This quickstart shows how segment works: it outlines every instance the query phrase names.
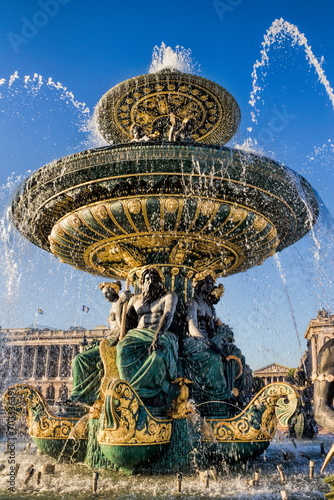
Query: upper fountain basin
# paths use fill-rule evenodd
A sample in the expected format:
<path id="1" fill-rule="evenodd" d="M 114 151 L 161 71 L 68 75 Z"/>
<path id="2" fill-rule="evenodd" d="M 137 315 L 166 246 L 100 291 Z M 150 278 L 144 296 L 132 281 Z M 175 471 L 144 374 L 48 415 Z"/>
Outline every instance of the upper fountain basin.
<path id="1" fill-rule="evenodd" d="M 152 141 L 158 141 L 179 140 L 180 136 L 185 137 L 191 142 L 222 145 L 228 142 L 236 131 L 240 120 L 240 109 L 234 98 L 227 90 L 216 83 L 199 76 L 181 72 L 167 68 L 156 73 L 138 76 L 122 82 L 109 90 L 100 100 L 97 106 L 95 115 L 99 131 L 108 143 L 124 143 L 142 138 Z"/>
<path id="2" fill-rule="evenodd" d="M 110 146 L 74 154 L 48 164 L 31 175 L 18 189 L 12 202 L 12 215 L 15 226 L 28 239 L 76 268 L 98 275 L 125 279 L 133 268 L 151 264 L 182 267 L 190 276 L 209 267 L 219 276 L 226 276 L 260 264 L 268 257 L 294 243 L 308 232 L 318 217 L 317 194 L 303 177 L 284 166 L 267 158 L 235 149 L 197 144 L 136 142 L 124 145 Z"/>

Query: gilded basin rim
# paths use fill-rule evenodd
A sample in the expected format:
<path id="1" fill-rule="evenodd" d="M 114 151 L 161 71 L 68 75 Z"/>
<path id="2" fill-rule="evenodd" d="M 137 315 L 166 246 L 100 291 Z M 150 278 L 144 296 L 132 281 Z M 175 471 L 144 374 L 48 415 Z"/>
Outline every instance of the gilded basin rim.
<path id="1" fill-rule="evenodd" d="M 279 236 L 281 241 L 277 249 L 280 250 L 295 242 L 308 231 L 309 227 L 304 227 L 307 222 L 315 223 L 318 215 L 317 194 L 303 177 L 273 160 L 240 150 L 218 146 L 198 144 L 192 145 L 181 143 L 131 143 L 126 145 L 109 146 L 73 154 L 46 165 L 31 175 L 18 189 L 12 205 L 12 212 L 14 224 L 30 241 L 47 250 L 51 250 L 47 239 L 54 225 L 65 217 L 98 204 L 111 203 L 117 200 L 146 197 L 181 197 L 181 192 L 133 193 L 108 195 L 98 199 L 81 199 L 77 206 L 66 206 L 66 202 L 61 200 L 71 199 L 76 190 L 87 194 L 87 190 L 116 181 L 121 182 L 132 179 L 151 179 L 154 183 L 159 176 L 174 179 L 188 178 L 190 184 L 197 179 L 204 178 L 217 181 L 220 187 L 250 191 L 245 200 L 252 203 L 247 205 L 238 199 L 233 200 L 225 196 L 223 192 L 204 195 L 205 199 L 231 205 L 235 204 L 272 221 L 267 213 L 257 209 L 250 197 L 252 192 L 260 193 L 285 210 L 288 219 L 286 227 L 282 226 Z M 292 181 L 292 177 L 302 184 L 311 203 L 311 213 L 314 221 L 309 221 L 309 213 L 305 208 L 302 198 L 298 199 L 298 191 Z M 203 173 L 194 170 L 184 171 L 184 160 L 190 162 L 194 159 L 200 162 Z M 162 158 L 171 159 L 171 168 L 161 168 Z M 52 212 L 52 207 L 60 204 L 64 207 L 64 213 Z M 204 196 L 194 192 L 190 197 L 196 199 Z M 108 169 L 109 175 L 101 174 L 100 168 Z M 269 187 L 262 185 L 270 175 Z M 73 182 L 73 173 L 78 177 L 79 182 Z M 212 172 L 206 165 L 211 160 Z M 283 234 L 288 234 L 286 241 L 282 240 Z M 240 178 L 244 172 L 248 179 Z M 287 203 L 285 193 L 289 194 Z M 139 163 L 144 160 L 144 167 Z M 149 169 L 146 162 L 151 162 Z M 48 223 L 53 220 L 49 229 Z M 298 217 L 300 210 L 302 217 Z M 255 180 L 251 185 L 250 180 Z"/>

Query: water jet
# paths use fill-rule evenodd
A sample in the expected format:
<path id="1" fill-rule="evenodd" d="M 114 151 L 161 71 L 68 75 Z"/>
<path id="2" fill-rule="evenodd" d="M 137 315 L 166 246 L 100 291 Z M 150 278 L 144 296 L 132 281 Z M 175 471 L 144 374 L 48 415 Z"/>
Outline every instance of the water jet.
<path id="1" fill-rule="evenodd" d="M 69 442 L 70 433 L 85 413 L 82 407 L 66 407 L 63 415 L 51 415 L 39 393 L 26 386 L 10 386 L 5 396 L 5 409 L 19 415 L 24 407 L 28 408 L 30 435 L 42 450 L 56 457 L 63 454 L 81 461 L 92 440 L 112 466 L 130 471 L 187 472 L 193 469 L 189 457 L 192 444 L 186 440 L 196 412 L 208 427 L 194 430 L 202 467 L 209 468 L 222 460 L 245 461 L 262 453 L 269 445 L 278 419 L 285 425 L 296 409 L 297 393 L 286 383 L 275 383 L 263 388 L 247 406 L 240 397 L 244 359 L 231 340 L 216 344 L 216 332 L 229 329 L 215 318 L 215 279 L 246 271 L 301 239 L 316 223 L 319 211 L 316 193 L 305 179 L 287 167 L 265 157 L 225 146 L 237 130 L 240 118 L 240 110 L 234 98 L 226 89 L 204 78 L 168 67 L 157 72 L 139 76 L 116 85 L 102 97 L 96 108 L 96 119 L 100 133 L 110 145 L 74 154 L 48 164 L 29 176 L 16 191 L 12 205 L 12 218 L 17 229 L 30 241 L 76 269 L 109 279 L 123 280 L 133 285 L 134 293 L 130 305 L 142 296 L 148 270 L 163 291 L 161 297 L 176 297 L 172 312 L 168 311 L 168 332 L 163 330 L 160 340 L 170 332 L 178 346 L 173 364 L 173 380 L 162 379 L 163 393 L 170 397 L 169 405 L 148 395 L 129 380 L 120 378 L 122 350 L 138 324 L 128 329 L 123 340 L 121 335 L 117 346 L 104 344 L 105 353 L 100 352 L 106 375 L 113 362 L 113 375 L 101 382 L 100 393 L 88 417 L 88 436 Z M 205 394 L 209 380 L 196 384 L 196 375 L 206 376 L 189 364 L 191 356 L 197 361 L 199 351 L 217 366 L 220 400 Z M 209 312 L 206 319 L 195 319 L 195 330 L 212 323 L 215 329 L 194 343 L 189 316 L 196 302 L 203 303 Z M 168 347 L 152 344 L 146 356 L 160 357 Z M 144 302 L 122 314 L 126 321 L 130 311 L 144 308 Z M 182 379 L 178 389 L 164 386 Z M 194 409 L 187 401 L 194 398 Z"/>

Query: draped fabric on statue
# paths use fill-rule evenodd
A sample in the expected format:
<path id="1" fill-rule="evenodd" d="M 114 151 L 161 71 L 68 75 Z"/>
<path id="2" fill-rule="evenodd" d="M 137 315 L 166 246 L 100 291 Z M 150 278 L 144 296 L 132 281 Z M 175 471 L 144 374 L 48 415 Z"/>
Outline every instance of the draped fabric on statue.
<path id="1" fill-rule="evenodd" d="M 161 392 L 166 394 L 170 393 L 171 387 L 171 381 L 177 377 L 178 345 L 177 337 L 173 333 L 167 332 L 160 335 L 159 340 L 161 348 L 155 350 L 150 354 L 149 349 L 155 334 L 154 330 L 146 329 L 134 329 L 128 331 L 125 337 L 117 346 L 117 353 L 116 362 L 119 372 L 120 378 L 126 380 L 136 390 L 140 397 L 145 398 L 155 397 Z"/>
<path id="2" fill-rule="evenodd" d="M 183 352 L 185 371 L 186 377 L 193 381 L 195 391 L 199 393 L 201 400 L 213 401 L 226 399 L 229 395 L 227 392 L 227 383 L 225 377 L 224 363 L 222 362 L 221 355 L 215 351 L 204 342 L 194 337 L 187 337 L 183 342 Z M 222 336 L 219 333 L 210 340 L 220 346 L 222 342 Z"/>
<path id="3" fill-rule="evenodd" d="M 71 400 L 89 404 L 93 404 L 99 397 L 99 392 L 101 380 L 103 376 L 103 366 L 101 360 L 99 349 L 99 346 L 95 346 L 81 353 L 75 357 L 72 363 L 73 388 L 71 395 Z"/>
<path id="4" fill-rule="evenodd" d="M 242 354 L 240 349 L 234 345 L 234 335 L 232 330 L 227 324 L 221 324 L 217 329 L 216 342 L 222 349 L 226 358 L 229 356 L 234 356 L 240 359 L 242 367 L 242 372 L 240 375 L 240 366 L 238 362 L 232 359 L 224 363 L 224 370 L 228 393 L 230 394 L 234 388 L 238 389 L 240 392 L 242 389 L 244 384 L 245 370 L 245 358 Z"/>
<path id="5" fill-rule="evenodd" d="M 239 393 L 242 389 L 244 384 L 245 368 L 245 357 L 242 355 L 241 350 L 231 343 L 229 343 L 224 346 L 224 352 L 226 357 L 231 356 L 229 355 L 235 356 L 240 359 L 243 368 L 240 376 L 240 367 L 236 360 L 230 360 L 226 362 L 224 368 L 226 380 L 227 384 L 228 392 L 231 393 L 233 388 L 239 389 Z"/>

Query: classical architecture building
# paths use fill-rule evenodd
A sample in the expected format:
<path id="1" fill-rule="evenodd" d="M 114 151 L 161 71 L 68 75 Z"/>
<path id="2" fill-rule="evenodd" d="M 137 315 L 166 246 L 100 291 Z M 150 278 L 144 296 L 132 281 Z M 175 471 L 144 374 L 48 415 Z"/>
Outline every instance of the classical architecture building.
<path id="1" fill-rule="evenodd" d="M 308 378 L 314 373 L 317 373 L 317 356 L 321 348 L 326 342 L 334 337 L 334 315 L 327 310 L 322 309 L 318 311 L 317 318 L 311 320 L 307 328 L 305 335 L 307 342 L 307 351 L 305 355 L 305 362 Z"/>
<path id="2" fill-rule="evenodd" d="M 275 382 L 283 382 L 288 373 L 290 368 L 280 364 L 276 363 L 271 364 L 257 370 L 253 370 L 253 377 L 257 377 L 262 379 L 265 385 Z"/>
<path id="3" fill-rule="evenodd" d="M 107 337 L 111 331 L 105 325 L 92 330 L 87 330 L 80 327 L 73 327 L 67 330 L 54 330 L 47 328 L 34 328 L 0 329 L 0 399 L 5 389 L 13 384 L 23 383 L 34 387 L 40 391 L 50 405 L 54 405 L 58 401 L 66 401 L 70 395 L 72 387 L 71 368 L 72 359 L 91 342 Z"/>
<path id="4" fill-rule="evenodd" d="M 334 338 L 334 314 L 331 314 L 329 310 L 323 309 L 319 310 L 316 318 L 311 320 L 306 330 L 305 337 L 307 341 L 307 349 L 301 360 L 299 365 L 297 368 L 306 370 L 306 377 L 311 378 L 312 374 L 317 372 L 317 356 L 322 346 L 330 339 Z M 265 384 L 277 381 L 283 381 L 290 368 L 276 363 L 273 363 L 257 370 L 253 371 L 253 376 L 256 377 L 262 378 Z"/>

